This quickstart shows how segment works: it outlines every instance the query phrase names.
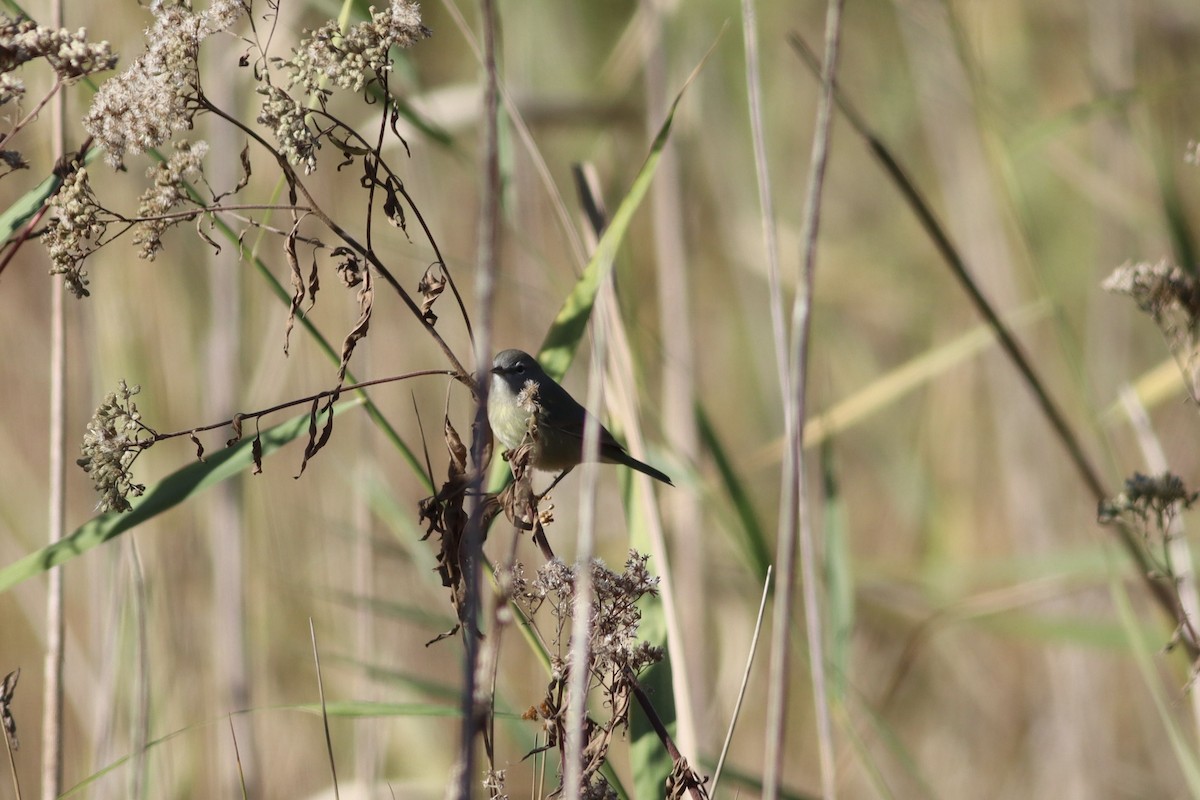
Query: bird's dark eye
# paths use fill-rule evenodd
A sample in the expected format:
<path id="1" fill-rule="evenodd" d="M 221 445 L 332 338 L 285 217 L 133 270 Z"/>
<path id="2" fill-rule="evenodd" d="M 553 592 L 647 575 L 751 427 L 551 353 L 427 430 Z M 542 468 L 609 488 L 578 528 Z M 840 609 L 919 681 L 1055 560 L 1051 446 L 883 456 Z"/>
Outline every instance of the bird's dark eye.
<path id="1" fill-rule="evenodd" d="M 525 371 L 525 367 L 524 363 L 518 362 L 515 368 L 515 372 L 522 375 Z"/>

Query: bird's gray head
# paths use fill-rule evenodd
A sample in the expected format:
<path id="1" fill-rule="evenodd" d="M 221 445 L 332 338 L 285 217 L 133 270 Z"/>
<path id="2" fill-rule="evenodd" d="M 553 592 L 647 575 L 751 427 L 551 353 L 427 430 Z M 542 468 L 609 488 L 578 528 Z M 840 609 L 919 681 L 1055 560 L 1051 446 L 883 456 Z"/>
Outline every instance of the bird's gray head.
<path id="1" fill-rule="evenodd" d="M 491 373 L 505 381 L 508 385 L 520 388 L 528 380 L 540 381 L 544 376 L 544 372 L 534 357 L 520 350 L 514 349 L 508 349 L 497 354 L 494 359 Z"/>

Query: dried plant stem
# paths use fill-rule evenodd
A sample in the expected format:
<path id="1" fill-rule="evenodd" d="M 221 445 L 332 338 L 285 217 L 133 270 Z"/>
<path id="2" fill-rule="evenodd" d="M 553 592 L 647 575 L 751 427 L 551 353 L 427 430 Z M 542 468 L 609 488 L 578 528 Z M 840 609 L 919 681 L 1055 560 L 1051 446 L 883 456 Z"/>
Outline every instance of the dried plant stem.
<path id="1" fill-rule="evenodd" d="M 340 796 L 331 736 L 322 679 L 319 651 L 314 625 L 311 617 L 309 618 L 310 636 L 314 658 L 318 691 L 321 705 L 321 711 L 325 741 L 332 779 L 335 800 L 339 800 Z"/>
<path id="2" fill-rule="evenodd" d="M 133 585 L 132 600 L 134 608 L 136 665 L 133 678 L 133 711 L 132 715 L 134 763 L 130 778 L 130 798 L 138 800 L 146 796 L 146 752 L 149 735 L 151 696 L 149 678 L 149 642 L 146 611 L 147 603 L 144 568 L 135 536 L 130 536 L 129 541 L 130 575 Z"/>
<path id="3" fill-rule="evenodd" d="M 725 739 L 708 789 L 711 797 L 717 797 L 717 789 L 722 770 L 731 744 L 737 722 L 748 685 L 755 656 L 765 616 L 765 610 L 770 591 L 772 567 L 768 565 L 753 636 L 750 645 L 742 680 Z"/>
<path id="4" fill-rule="evenodd" d="M 796 546 L 798 541 L 803 584 L 806 627 L 823 796 L 828 800 L 836 798 L 835 766 L 832 725 L 826 690 L 822 618 L 819 603 L 816 549 L 805 488 L 806 466 L 803 443 L 803 423 L 806 412 L 806 375 L 810 341 L 812 295 L 814 287 L 816 245 L 820 219 L 820 200 L 828 154 L 833 105 L 833 88 L 840 36 L 840 25 L 843 0 L 830 0 L 826 14 L 825 50 L 801 237 L 802 255 L 801 279 L 793 307 L 788 355 L 790 369 L 783 384 L 787 449 L 784 461 L 784 483 L 777 564 L 781 573 L 774 611 L 764 783 L 764 797 L 770 800 L 778 797 L 782 781 L 789 686 L 791 615 L 795 585 Z"/>
<path id="5" fill-rule="evenodd" d="M 694 464 L 700 461 L 698 429 L 696 421 L 696 358 L 692 326 L 688 250 L 684 232 L 682 170 L 675 136 L 665 143 L 650 192 L 654 224 L 655 257 L 662 350 L 661 418 L 666 446 L 681 464 Z M 687 669 L 689 696 L 677 698 L 677 705 L 687 704 L 680 719 L 692 719 L 691 709 L 705 706 L 708 695 L 707 658 L 710 603 L 704 602 L 708 583 L 705 567 L 705 547 L 680 546 L 675 549 L 672 577 L 681 617 L 677 622 L 691 633 L 682 640 L 683 651 L 673 660 L 673 669 Z M 663 108 L 670 108 L 664 20 L 665 6 L 651 0 L 643 0 L 656 43 L 647 49 L 645 69 L 647 132 L 653 141 Z M 699 493 L 684 485 L 677 491 L 665 493 L 662 500 L 666 528 L 680 538 L 679 544 L 688 539 L 690 533 L 705 527 Z M 693 725 L 680 725 L 676 732 L 680 749 L 694 759 L 699 749 Z"/>
<path id="6" fill-rule="evenodd" d="M 65 637 L 63 577 L 62 567 L 50 569 L 48 576 L 46 617 L 47 643 L 44 664 L 42 774 L 41 797 L 51 800 L 60 794 L 62 778 Z M 49 421 L 49 478 L 48 541 L 54 545 L 65 536 L 65 402 L 66 386 L 65 281 L 60 278 L 49 283 L 52 298 Z M 56 161 L 65 154 L 65 94 L 56 91 L 52 111 L 53 138 Z M 63 0 L 52 3 L 52 26 L 63 28 Z"/>
<path id="7" fill-rule="evenodd" d="M 511 97 L 502 81 L 497 81 L 498 99 L 503 102 L 507 118 L 525 149 L 556 214 L 561 229 L 579 270 L 587 264 L 587 257 L 582 240 L 578 233 L 553 176 L 517 104 Z M 480 46 L 453 0 L 443 0 L 443 6 L 453 20 L 477 59 L 482 63 L 484 59 Z"/>
<path id="8" fill-rule="evenodd" d="M 210 629 L 215 669 L 214 682 L 219 705 L 227 711 L 251 707 L 252 659 L 250 655 L 247 604 L 247 575 L 244 524 L 244 482 L 236 478 L 213 486 L 213 496 L 203 522 L 212 562 L 213 620 Z M 204 344 L 203 402 L 207 413 L 218 416 L 238 407 L 243 375 L 239 359 L 243 305 L 240 254 L 234 249 L 206 252 L 210 317 Z M 218 784 L 225 797 L 262 796 L 261 770 L 257 739 L 251 726 L 244 737 L 245 760 L 239 756 L 235 766 L 223 759 L 217 769 Z M 236 82 L 224 80 L 220 73 L 226 68 L 218 61 L 208 61 L 205 65 L 207 84 L 218 105 L 237 107 L 239 93 Z M 237 153 L 240 145 L 235 128 L 222 124 L 210 125 L 206 137 L 215 152 Z M 215 159 L 208 179 L 219 186 L 236 184 L 239 177 L 236 159 Z M 221 207 L 224 212 L 285 210 L 277 205 L 236 204 Z M 214 745 L 220 746 L 218 729 L 211 734 Z M 250 215 L 231 215 L 251 221 Z M 359 357 L 370 356 L 369 349 Z"/>
<path id="9" fill-rule="evenodd" d="M 463 684 L 461 697 L 462 721 L 458 767 L 454 784 L 448 788 L 448 796 L 468 800 L 476 775 L 474 746 L 475 736 L 485 730 L 486 706 L 479 702 L 480 658 L 478 623 L 481 609 L 480 572 L 484 528 L 482 491 L 484 476 L 480 468 L 488 438 L 484 432 L 489 430 L 486 413 L 489 381 L 482 378 L 475 389 L 477 404 L 472 445 L 473 471 L 469 519 L 465 533 L 463 573 L 465 604 L 462 632 L 465 647 Z M 484 113 L 481 148 L 483 173 L 477 247 L 476 296 L 478 320 L 473 343 L 475 362 L 481 366 L 491 364 L 491 335 L 493 324 L 495 277 L 498 268 L 500 221 L 500 184 L 498 110 L 498 84 L 496 58 L 496 15 L 493 0 L 480 0 L 480 14 L 483 33 Z"/>
<path id="10" fill-rule="evenodd" d="M 777 228 L 773 203 L 769 168 L 767 162 L 762 110 L 761 87 L 756 16 L 754 0 L 742 0 L 743 41 L 746 54 L 746 70 L 748 105 L 763 237 L 771 299 L 770 308 L 777 369 L 781 382 L 787 374 L 786 325 L 784 315 Z"/>
<path id="11" fill-rule="evenodd" d="M 611 387 L 610 396 L 615 416 L 626 421 L 624 433 L 633 453 L 641 455 L 645 450 L 636 412 L 637 405 L 630 377 L 633 373 L 632 349 L 615 294 L 614 285 L 610 279 L 600 288 L 597 319 L 603 316 L 611 339 L 610 360 L 613 366 L 608 383 Z M 648 477 L 639 475 L 633 478 L 643 484 L 638 496 L 642 506 L 642 516 L 647 526 L 652 556 L 660 566 L 660 592 L 667 631 L 667 646 L 671 652 L 683 652 L 685 639 L 681 626 L 665 534 Z M 697 740 L 696 727 L 690 698 L 692 694 L 687 659 L 682 657 L 672 663 L 671 677 L 675 703 L 675 723 L 681 749 L 689 755 Z M 593 250 L 607 223 L 601 196 L 595 180 L 594 170 L 586 167 L 576 170 L 577 189 L 592 229 L 587 237 L 589 252 Z"/>
<path id="12" fill-rule="evenodd" d="M 586 407 L 595 411 L 585 420 L 581 472 L 580 501 L 576 551 L 575 588 L 569 657 L 566 749 L 564 753 L 564 787 L 566 800 L 578 800 L 583 790 L 582 779 L 588 688 L 591 670 L 591 653 L 592 605 L 594 591 L 591 564 L 595 546 L 596 492 L 598 473 L 600 424 L 598 415 L 603 412 L 604 366 L 607 344 L 606 327 L 603 315 L 595 316 L 593 354 L 589 375 Z"/>
<path id="13" fill-rule="evenodd" d="M 14 799 L 21 800 L 22 796 L 16 767 L 12 741 L 6 732 L 0 731 L 0 736 L 3 736 L 6 744 L 6 749 L 10 765 L 10 770 L 14 791 Z"/>
<path id="14" fill-rule="evenodd" d="M 13 139 L 33 120 L 36 119 L 43 109 L 53 98 L 56 102 L 56 108 L 60 108 L 65 101 L 61 91 L 63 84 L 62 78 L 57 78 L 54 84 L 41 99 L 23 118 L 19 120 L 7 134 L 0 138 L 0 149 L 8 149 Z M 61 18 L 61 3 L 57 3 L 55 15 Z M 61 27 L 57 21 L 55 27 Z"/>

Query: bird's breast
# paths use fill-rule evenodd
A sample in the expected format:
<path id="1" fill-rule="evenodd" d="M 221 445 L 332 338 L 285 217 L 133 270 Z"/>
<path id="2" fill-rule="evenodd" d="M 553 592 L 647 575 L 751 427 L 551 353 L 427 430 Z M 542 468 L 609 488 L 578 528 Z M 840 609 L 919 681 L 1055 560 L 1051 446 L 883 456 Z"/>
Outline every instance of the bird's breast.
<path id="1" fill-rule="evenodd" d="M 531 411 L 518 404 L 516 395 L 504 380 L 494 377 L 490 388 L 488 402 L 488 420 L 495 436 L 506 449 L 514 449 L 520 445 L 528 430 Z"/>

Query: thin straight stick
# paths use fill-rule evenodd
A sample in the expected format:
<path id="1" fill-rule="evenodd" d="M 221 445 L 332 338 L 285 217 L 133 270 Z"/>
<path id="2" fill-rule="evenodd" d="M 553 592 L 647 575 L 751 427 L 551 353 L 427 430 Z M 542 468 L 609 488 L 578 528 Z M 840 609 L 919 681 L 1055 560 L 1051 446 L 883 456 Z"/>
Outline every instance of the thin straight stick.
<path id="1" fill-rule="evenodd" d="M 833 105 L 833 90 L 840 35 L 841 12 L 845 0 L 830 0 L 826 15 L 825 52 L 803 220 L 801 281 L 793 307 L 788 376 L 783 386 L 787 448 L 785 455 L 783 496 L 777 565 L 781 573 L 774 610 L 764 781 L 764 799 L 776 800 L 782 783 L 789 683 L 791 612 L 795 590 L 797 538 L 803 579 L 805 616 L 823 796 L 828 800 L 836 798 L 835 765 L 831 718 L 826 690 L 822 620 L 817 583 L 816 548 L 805 490 L 806 472 L 803 444 L 803 422 L 806 411 L 806 374 L 810 342 L 812 295 L 814 287 L 816 244 L 820 218 L 820 200 L 828 154 Z"/>
<path id="2" fill-rule="evenodd" d="M 722 749 L 713 773 L 709 791 L 710 797 L 717 797 L 717 790 L 724 765 L 734 734 L 747 689 L 764 621 L 767 603 L 770 593 L 772 567 L 768 565 L 760 604 L 748 653 L 746 665 L 736 701 Z"/>
<path id="3" fill-rule="evenodd" d="M 482 154 L 483 180 L 477 246 L 476 290 L 478 314 L 474 345 L 475 362 L 482 375 L 477 382 L 477 405 L 472 452 L 475 473 L 470 493 L 470 514 L 465 537 L 463 578 L 466 594 L 466 604 L 463 634 L 465 644 L 459 767 L 454 784 L 448 790 L 448 796 L 469 800 L 476 770 L 474 744 L 476 734 L 484 729 L 482 715 L 487 709 L 479 700 L 480 672 L 479 620 L 481 612 L 480 579 L 483 533 L 482 460 L 487 438 L 483 432 L 488 430 L 486 413 L 489 384 L 485 368 L 491 363 L 491 341 L 495 280 L 499 252 L 500 184 L 498 123 L 498 83 L 496 63 L 496 20 L 493 0 L 480 0 L 484 46 L 483 61 L 485 82 Z"/>
<path id="4" fill-rule="evenodd" d="M 570 653 L 570 670 L 568 680 L 567 733 L 564 772 L 565 800 L 578 800 L 582 793 L 582 776 L 587 700 L 591 661 L 590 645 L 592 624 L 593 586 L 591 564 L 595 545 L 596 493 L 599 459 L 600 416 L 604 389 L 604 365 L 607 347 L 606 325 L 603 314 L 595 316 L 593 357 L 590 369 L 586 407 L 595 411 L 585 419 L 582 472 Z"/>
<path id="5" fill-rule="evenodd" d="M 44 668 L 42 747 L 42 799 L 52 800 L 60 794 L 62 778 L 64 640 L 65 634 L 62 567 L 50 569 L 48 577 L 46 617 L 47 641 Z M 66 386 L 65 286 L 63 279 L 51 281 L 51 335 L 49 419 L 49 470 L 48 539 L 51 545 L 65 536 L 65 401 Z M 59 90 L 52 106 L 53 140 L 56 164 L 65 152 L 65 94 Z M 52 6 L 52 28 L 63 29 L 63 0 L 56 0 Z"/>

